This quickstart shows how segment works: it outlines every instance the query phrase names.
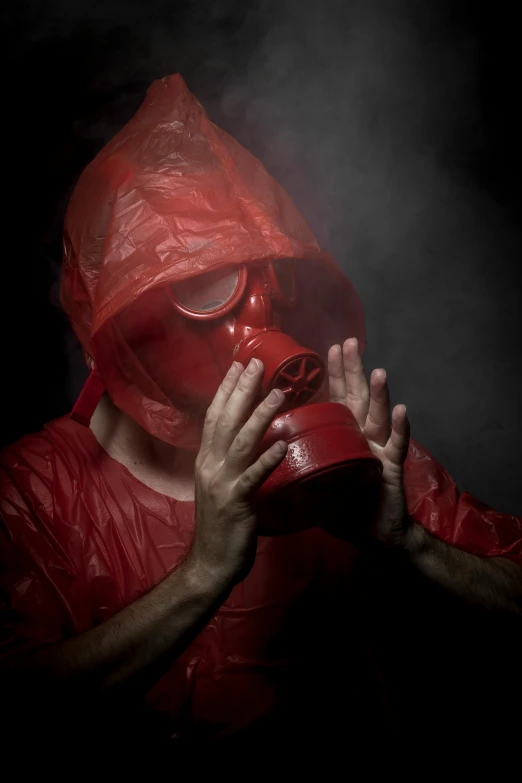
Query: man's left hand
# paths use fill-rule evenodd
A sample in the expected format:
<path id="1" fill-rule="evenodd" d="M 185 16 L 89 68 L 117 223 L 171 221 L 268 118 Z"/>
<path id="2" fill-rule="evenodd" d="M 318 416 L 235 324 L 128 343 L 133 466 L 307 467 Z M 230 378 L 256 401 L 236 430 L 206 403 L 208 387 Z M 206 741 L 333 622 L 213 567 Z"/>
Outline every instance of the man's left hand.
<path id="1" fill-rule="evenodd" d="M 388 546 L 404 546 L 408 530 L 406 507 L 403 488 L 403 470 L 409 444 L 409 425 L 405 405 L 396 405 L 393 409 L 390 422 L 390 402 L 385 369 L 373 369 L 369 387 L 365 375 L 356 337 L 345 340 L 343 346 L 335 345 L 331 347 L 328 356 L 329 390 L 331 401 L 344 404 L 350 409 L 367 440 L 372 453 L 381 461 L 383 469 L 378 511 L 368 531 L 372 541 Z"/>

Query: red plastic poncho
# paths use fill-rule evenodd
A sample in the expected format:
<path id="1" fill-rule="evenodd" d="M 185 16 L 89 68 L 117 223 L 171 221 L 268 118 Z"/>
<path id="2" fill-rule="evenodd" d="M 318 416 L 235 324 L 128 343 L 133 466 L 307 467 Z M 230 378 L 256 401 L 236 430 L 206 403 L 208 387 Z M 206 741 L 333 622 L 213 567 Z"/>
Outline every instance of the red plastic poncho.
<path id="1" fill-rule="evenodd" d="M 66 222 L 62 300 L 83 346 L 94 359 L 114 402 L 152 433 L 179 445 L 195 445 L 196 424 L 165 400 L 128 353 L 112 317 L 153 285 L 200 273 L 212 266 L 276 257 L 296 259 L 300 308 L 284 328 L 324 355 L 329 344 L 354 334 L 364 344 L 364 325 L 358 296 L 331 258 L 321 252 L 311 232 L 284 192 L 250 154 L 211 122 L 178 75 L 154 83 L 138 113 L 88 167 L 73 194 Z M 172 500 L 148 488 L 101 450 L 90 430 L 66 417 L 49 424 L 42 433 L 23 438 L 2 453 L 0 499 L 4 607 L 7 611 L 2 647 L 4 661 L 14 660 L 20 653 L 78 634 L 102 622 L 142 594 L 171 570 L 188 546 L 193 532 L 193 505 Z M 149 695 L 150 704 L 168 716 L 173 732 L 211 735 L 247 726 L 277 705 L 285 677 L 299 657 L 307 629 L 315 629 L 322 616 L 310 609 L 310 595 L 326 602 L 342 584 L 343 601 L 347 595 L 356 552 L 316 529 L 277 539 L 261 538 L 254 569 Z M 522 565 L 522 524 L 519 518 L 496 513 L 464 493 L 460 495 L 448 474 L 419 445 L 412 443 L 406 466 L 406 492 L 409 512 L 416 521 L 446 542 L 482 556 L 507 556 Z"/>

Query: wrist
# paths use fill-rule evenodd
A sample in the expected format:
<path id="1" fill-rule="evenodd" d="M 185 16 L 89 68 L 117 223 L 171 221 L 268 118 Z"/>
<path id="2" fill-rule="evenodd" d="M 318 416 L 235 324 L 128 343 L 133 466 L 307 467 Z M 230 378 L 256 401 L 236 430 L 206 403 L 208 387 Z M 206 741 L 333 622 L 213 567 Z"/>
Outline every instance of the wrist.
<path id="1" fill-rule="evenodd" d="M 204 595 L 214 595 L 216 598 L 223 594 L 227 594 L 232 589 L 234 582 L 233 577 L 223 568 L 214 566 L 201 557 L 192 547 L 183 564 L 184 574 L 187 583 L 194 592 Z"/>
<path id="2" fill-rule="evenodd" d="M 428 537 L 425 530 L 421 525 L 410 520 L 403 544 L 403 550 L 405 554 L 410 561 L 416 561 L 427 549 Z"/>
<path id="3" fill-rule="evenodd" d="M 371 540 L 365 548 L 368 554 L 384 560 L 397 560 L 401 562 L 412 559 L 419 547 L 419 534 L 422 530 L 418 531 L 419 526 L 410 518 L 408 514 L 405 514 L 401 524 L 394 527 L 396 528 L 386 535 L 372 536 Z"/>

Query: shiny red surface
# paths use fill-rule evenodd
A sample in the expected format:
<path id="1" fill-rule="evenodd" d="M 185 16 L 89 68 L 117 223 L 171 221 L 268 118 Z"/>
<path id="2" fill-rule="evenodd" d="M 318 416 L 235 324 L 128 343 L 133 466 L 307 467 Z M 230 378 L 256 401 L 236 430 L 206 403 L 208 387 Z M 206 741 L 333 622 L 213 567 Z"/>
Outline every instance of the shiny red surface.
<path id="1" fill-rule="evenodd" d="M 0 455 L 0 584 L 2 631 L 0 639 L 0 658 L 5 665 L 24 653 L 78 634 L 102 622 L 157 584 L 181 560 L 192 540 L 194 528 L 194 503 L 177 501 L 148 488 L 104 452 L 89 429 L 65 417 L 48 424 L 43 432 L 23 438 Z M 290 536 L 260 537 L 253 571 L 233 591 L 202 632 L 149 693 L 148 702 L 168 726 L 171 734 L 214 737 L 244 728 L 273 710 L 284 699 L 293 668 L 306 653 L 294 626 L 288 623 L 291 613 L 300 612 L 317 628 L 322 618 L 313 621 L 315 601 L 330 601 L 334 585 L 348 583 L 355 552 L 316 528 Z M 310 586 L 314 587 L 314 601 L 309 598 Z"/>
<path id="2" fill-rule="evenodd" d="M 262 443 L 267 448 L 278 440 L 283 439 L 289 444 L 286 457 L 261 488 L 258 497 L 260 521 L 260 532 L 267 535 L 274 535 L 301 530 L 319 523 L 322 509 L 317 507 L 324 501 L 322 493 L 328 491 L 334 478 L 338 490 L 355 502 L 354 494 L 358 494 L 357 505 L 360 506 L 365 492 L 376 493 L 382 470 L 381 462 L 374 457 L 351 412 L 344 405 L 327 402 L 296 408 L 276 417 Z"/>
<path id="3" fill-rule="evenodd" d="M 143 485 L 99 447 L 90 430 L 66 417 L 50 423 L 41 433 L 26 436 L 0 454 L 0 586 L 3 635 L 0 639 L 0 656 L 6 665 L 23 654 L 92 628 L 143 594 L 165 576 L 184 555 L 192 539 L 194 527 L 194 504 L 175 501 Z M 273 709 L 284 697 L 294 667 L 306 654 L 311 628 L 318 634 L 325 657 L 307 669 L 307 682 L 324 682 L 325 668 L 336 670 L 346 665 L 331 626 L 321 626 L 323 609 L 338 606 L 350 626 L 350 590 L 358 553 L 315 527 L 289 536 L 260 537 L 254 569 L 234 590 L 201 634 L 148 694 L 149 703 L 176 734 L 214 737 L 244 728 Z M 420 446 L 412 441 L 406 464 L 405 481 L 408 509 L 414 520 L 446 542 L 482 556 L 507 556 L 522 565 L 521 520 L 486 507 L 465 493 L 460 496 L 449 474 Z M 360 686 L 360 667 L 353 671 L 354 694 Z M 349 494 L 339 512 L 350 518 Z M 348 635 L 350 650 L 362 639 Z"/>
<path id="4" fill-rule="evenodd" d="M 248 320 L 239 326 L 244 346 L 269 322 L 299 345 L 324 358 L 330 346 L 350 336 L 358 336 L 361 352 L 365 344 L 364 316 L 358 295 L 332 258 L 324 252 L 291 201 L 260 163 L 225 132 L 213 125 L 180 76 L 171 76 L 153 83 L 139 111 L 90 164 L 80 178 L 69 205 L 65 223 L 62 301 L 84 349 L 91 355 L 114 402 L 153 435 L 185 448 L 198 448 L 202 411 L 224 368 L 217 365 L 214 355 L 224 350 L 211 335 L 217 335 L 235 353 L 233 319 L 218 334 L 213 321 L 207 321 L 208 341 L 195 330 L 187 347 L 188 331 L 178 331 L 186 321 L 166 297 L 164 285 L 231 264 L 251 268 L 292 259 L 295 277 L 295 306 L 285 306 L 268 286 L 268 297 L 258 277 L 253 301 L 243 298 L 240 305 L 248 309 Z M 522 522 L 516 517 L 495 512 L 464 493 L 459 494 L 449 475 L 415 443 L 411 448 L 405 487 L 410 514 L 431 532 L 447 542 L 480 555 L 504 555 L 520 561 L 522 549 Z M 169 385 L 176 385 L 180 399 L 173 400 L 162 390 L 137 355 L 140 339 L 148 339 L 150 350 L 158 342 L 153 364 L 168 361 Z M 203 386 L 195 401 L 194 374 Z M 264 390 L 277 369 L 279 363 L 268 372 Z M 163 341 L 168 339 L 170 350 L 166 360 Z M 136 346 L 124 331 L 132 328 Z"/>
<path id="5" fill-rule="evenodd" d="M 61 294 L 64 307 L 85 350 L 92 356 L 113 402 L 153 435 L 177 446 L 197 449 L 201 431 L 201 413 L 213 395 L 221 376 L 240 348 L 270 324 L 324 360 L 330 345 L 356 335 L 362 349 L 365 343 L 364 317 L 359 297 L 334 260 L 320 248 L 312 232 L 284 191 L 251 154 L 211 121 L 179 75 L 154 82 L 138 112 L 89 165 L 80 178 L 67 209 L 64 237 L 64 259 Z M 256 270 L 256 287 L 225 316 L 218 333 L 213 318 L 188 319 L 173 306 L 169 285 L 206 272 L 232 266 Z M 292 262 L 295 278 L 295 295 L 277 265 Z M 271 384 L 267 372 L 265 389 Z"/>
<path id="6" fill-rule="evenodd" d="M 199 319 L 188 318 L 175 307 L 170 289 L 164 286 L 148 290 L 136 301 L 115 317 L 113 326 L 126 350 L 146 373 L 149 384 L 154 384 L 168 400 L 184 413 L 203 416 L 233 360 L 246 364 L 254 357 L 264 362 L 262 393 L 267 395 L 273 387 L 282 388 L 287 398 L 287 407 L 303 404 L 320 392 L 325 374 L 323 361 L 317 353 L 301 345 L 280 329 L 282 305 L 263 287 L 267 264 L 258 265 L 246 271 L 242 298 L 233 309 L 219 317 Z M 98 365 L 108 344 L 103 343 L 97 354 Z"/>
<path id="7" fill-rule="evenodd" d="M 269 258 L 295 259 L 296 307 L 279 309 L 280 331 L 322 358 L 331 344 L 355 334 L 364 348 L 364 324 L 358 295 L 331 258 L 324 254 L 290 200 L 256 160 L 225 133 L 214 126 L 178 76 L 155 82 L 137 115 L 96 158 L 83 175 L 68 207 L 62 299 L 85 350 L 91 354 L 114 401 L 151 433 L 179 446 L 197 447 L 199 416 L 184 407 L 191 399 L 178 365 L 185 343 L 175 341 L 178 322 L 158 317 L 167 300 L 160 292 L 164 284 L 231 263 L 249 265 Z M 148 489 L 100 448 L 89 429 L 65 417 L 12 445 L 0 456 L 0 575 L 2 622 L 1 653 L 4 663 L 97 626 L 159 582 L 184 556 L 194 533 L 194 507 Z M 254 568 L 147 697 L 175 736 L 218 737 L 248 727 L 283 701 L 296 663 L 303 662 L 313 634 L 319 638 L 322 657 L 305 666 L 305 696 L 315 677 L 316 693 L 351 677 L 354 689 L 342 696 L 347 710 L 361 691 L 361 661 L 369 659 L 365 650 L 354 668 L 346 661 L 361 637 L 348 634 L 348 647 L 341 649 L 332 623 L 322 623 L 326 608 L 348 618 L 342 629 L 352 628 L 349 598 L 358 553 L 315 527 L 286 536 L 260 537 Z M 459 490 L 447 472 L 428 452 L 412 440 L 405 468 L 405 494 L 411 519 L 447 543 L 483 557 L 505 556 L 522 565 L 522 519 L 495 511 Z M 278 418 L 270 437 L 284 431 L 293 444 L 291 476 L 350 451 L 352 468 L 375 464 L 366 456 L 359 435 L 339 409 L 326 406 L 327 416 L 316 431 L 309 417 L 322 415 L 319 404 L 312 413 L 304 407 Z M 144 335 L 162 340 L 167 325 L 179 399 L 173 401 L 144 368 L 124 331 L 132 325 L 118 320 L 133 305 Z M 192 353 L 183 355 L 183 372 L 208 370 L 203 389 L 208 396 L 219 375 L 210 338 L 207 352 L 198 332 Z M 338 514 L 350 524 L 355 486 L 342 476 L 335 495 Z M 309 375 L 274 361 L 267 376 L 279 384 L 284 372 L 301 379 Z M 276 477 L 286 487 L 286 465 Z M 297 498 L 308 482 L 297 483 Z"/>

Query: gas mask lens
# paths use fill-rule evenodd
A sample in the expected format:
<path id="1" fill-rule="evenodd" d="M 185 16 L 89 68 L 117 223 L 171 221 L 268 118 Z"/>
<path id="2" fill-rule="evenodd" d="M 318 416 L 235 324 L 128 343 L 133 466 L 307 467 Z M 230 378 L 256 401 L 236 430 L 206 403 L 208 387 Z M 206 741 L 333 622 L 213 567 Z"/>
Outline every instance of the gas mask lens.
<path id="1" fill-rule="evenodd" d="M 274 260 L 261 265 L 228 267 L 206 273 L 172 284 L 171 288 L 177 308 L 187 316 L 204 319 L 224 315 L 242 298 L 249 275 L 254 288 L 252 290 L 259 294 L 267 293 L 282 305 L 293 304 L 295 293 L 293 263 L 289 260 Z"/>
<path id="2" fill-rule="evenodd" d="M 228 267 L 176 283 L 172 287 L 175 298 L 182 309 L 199 314 L 208 314 L 217 311 L 225 311 L 226 307 L 232 302 L 239 287 L 239 281 L 240 273 L 238 269 Z"/>

